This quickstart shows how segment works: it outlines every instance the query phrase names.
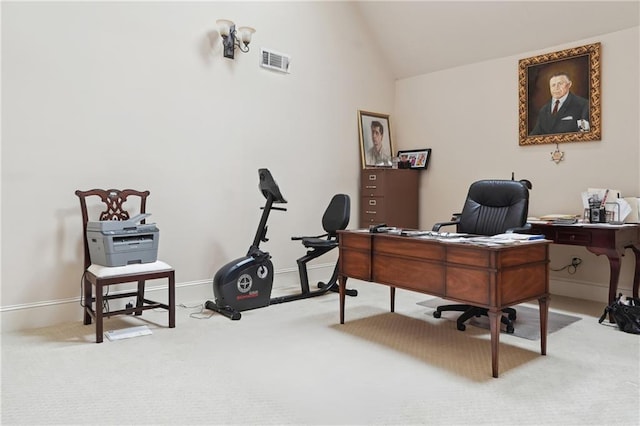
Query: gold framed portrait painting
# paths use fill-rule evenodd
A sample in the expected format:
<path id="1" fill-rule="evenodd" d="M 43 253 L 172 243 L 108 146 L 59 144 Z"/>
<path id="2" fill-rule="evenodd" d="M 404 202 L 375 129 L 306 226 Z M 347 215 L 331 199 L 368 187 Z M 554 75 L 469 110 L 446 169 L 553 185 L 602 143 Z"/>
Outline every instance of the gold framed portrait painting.
<path id="1" fill-rule="evenodd" d="M 519 85 L 519 144 L 524 145 L 592 141 L 601 141 L 600 42 L 563 50 L 520 60 L 518 69 Z"/>

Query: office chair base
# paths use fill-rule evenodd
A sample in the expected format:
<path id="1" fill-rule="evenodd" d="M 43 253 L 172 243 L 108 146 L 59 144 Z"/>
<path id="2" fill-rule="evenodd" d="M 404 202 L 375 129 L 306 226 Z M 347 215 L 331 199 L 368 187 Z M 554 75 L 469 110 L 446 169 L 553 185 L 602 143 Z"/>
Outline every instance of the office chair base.
<path id="1" fill-rule="evenodd" d="M 433 314 L 434 318 L 441 318 L 442 311 L 459 311 L 464 312 L 456 319 L 456 326 L 459 331 L 465 331 L 466 327 L 465 322 L 473 317 L 488 316 L 488 310 L 484 308 L 480 308 L 472 306 L 462 305 L 447 305 L 437 307 Z M 515 330 L 513 324 L 517 316 L 515 309 L 511 308 L 506 308 L 501 311 L 506 315 L 501 315 L 501 323 L 505 325 L 505 331 L 509 334 L 513 334 Z"/>

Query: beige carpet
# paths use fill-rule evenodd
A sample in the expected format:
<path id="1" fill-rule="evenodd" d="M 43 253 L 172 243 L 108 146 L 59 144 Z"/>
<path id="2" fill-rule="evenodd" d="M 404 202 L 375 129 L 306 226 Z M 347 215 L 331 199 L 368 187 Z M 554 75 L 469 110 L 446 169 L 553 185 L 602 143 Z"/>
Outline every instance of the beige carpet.
<path id="1" fill-rule="evenodd" d="M 513 336 L 524 338 L 530 340 L 540 340 L 540 331 L 539 310 L 538 306 L 533 307 L 522 304 L 514 307 L 517 313 L 517 317 L 514 323 L 514 329 Z M 547 325 L 547 334 L 551 334 L 580 320 L 580 318 L 572 315 L 568 315 L 549 310 Z M 437 298 L 424 301 L 418 303 L 418 305 L 430 308 L 426 314 L 432 316 L 436 307 L 442 305 L 452 304 L 452 302 Z M 474 317 L 467 321 L 466 324 L 489 330 L 489 319 L 485 316 L 480 317 Z M 455 322 L 462 312 L 450 311 L 442 312 L 441 318 L 450 320 Z M 501 325 L 502 332 L 505 333 L 505 326 Z"/>
<path id="2" fill-rule="evenodd" d="M 147 311 L 142 318 L 120 317 L 110 319 L 104 330 L 147 324 L 154 334 L 95 345 L 93 327 L 76 322 L 2 335 L 2 424 L 246 424 L 451 425 L 476 424 L 499 425 L 530 425 L 551 424 L 574 425 L 638 425 L 640 338 L 597 323 L 602 304 L 554 297 L 551 308 L 583 319 L 548 336 L 548 356 L 539 355 L 539 342 L 501 334 L 499 379 L 491 378 L 489 332 L 472 326 L 463 333 L 456 330 L 455 323 L 431 317 L 417 303 L 425 300 L 425 295 L 397 290 L 396 313 L 389 313 L 388 288 L 350 280 L 360 295 L 347 300 L 346 325 L 338 324 L 338 298 L 335 294 L 243 312 L 241 321 L 231 321 L 219 315 L 200 314 L 200 301 L 177 311 L 177 328 L 168 330 L 165 311 Z"/>

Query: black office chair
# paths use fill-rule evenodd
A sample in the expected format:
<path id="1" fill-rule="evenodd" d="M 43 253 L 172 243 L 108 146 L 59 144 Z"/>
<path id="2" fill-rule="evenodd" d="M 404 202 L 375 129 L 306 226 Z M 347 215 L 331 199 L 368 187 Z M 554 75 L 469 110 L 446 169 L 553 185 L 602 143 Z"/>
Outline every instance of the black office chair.
<path id="1" fill-rule="evenodd" d="M 530 182 L 525 180 L 520 181 L 508 180 L 483 180 L 473 183 L 470 187 L 462 212 L 453 216 L 452 221 L 437 223 L 433 226 L 433 231 L 439 232 L 442 226 L 456 225 L 458 233 L 462 233 L 489 236 L 509 232 L 526 231 L 532 227 L 527 222 Z M 440 318 L 443 311 L 460 311 L 464 313 L 457 318 L 457 328 L 461 331 L 465 330 L 465 322 L 475 316 L 488 315 L 488 309 L 469 305 L 459 305 L 439 305 L 433 314 L 435 318 Z M 501 322 L 506 325 L 507 333 L 514 333 L 513 322 L 516 318 L 516 311 L 512 308 L 504 308 Z"/>
<path id="2" fill-rule="evenodd" d="M 345 194 L 336 194 L 332 198 L 322 217 L 322 225 L 325 233 L 321 235 L 313 236 L 292 237 L 291 240 L 300 240 L 307 250 L 307 254 L 297 260 L 301 289 L 301 293 L 297 294 L 273 298 L 270 303 L 273 304 L 308 298 L 321 295 L 329 291 L 338 292 L 337 278 L 338 274 L 338 263 L 336 262 L 333 273 L 327 283 L 318 282 L 318 290 L 311 291 L 309 285 L 307 263 L 327 253 L 337 247 L 339 243 L 337 231 L 346 229 L 349 223 L 350 217 L 350 197 Z M 357 296 L 357 290 L 353 290 L 347 289 L 347 295 L 352 296 Z"/>

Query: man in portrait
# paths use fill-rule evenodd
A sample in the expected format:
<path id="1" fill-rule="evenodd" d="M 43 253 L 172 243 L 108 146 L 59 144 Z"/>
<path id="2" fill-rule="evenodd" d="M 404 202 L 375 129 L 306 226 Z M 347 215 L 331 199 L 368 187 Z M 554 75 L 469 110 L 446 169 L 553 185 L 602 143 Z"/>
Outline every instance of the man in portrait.
<path id="1" fill-rule="evenodd" d="M 372 146 L 367 150 L 366 157 L 366 165 L 368 166 L 385 165 L 383 166 L 391 165 L 391 157 L 390 153 L 383 143 L 384 127 L 380 121 L 375 120 L 371 122 L 371 136 Z"/>
<path id="2" fill-rule="evenodd" d="M 550 77 L 549 84 L 551 99 L 543 105 L 539 111 L 536 124 L 530 135 L 540 135 L 564 133 L 583 131 L 589 131 L 589 101 L 571 92 L 572 82 L 567 72 L 559 72 L 554 74 Z"/>

